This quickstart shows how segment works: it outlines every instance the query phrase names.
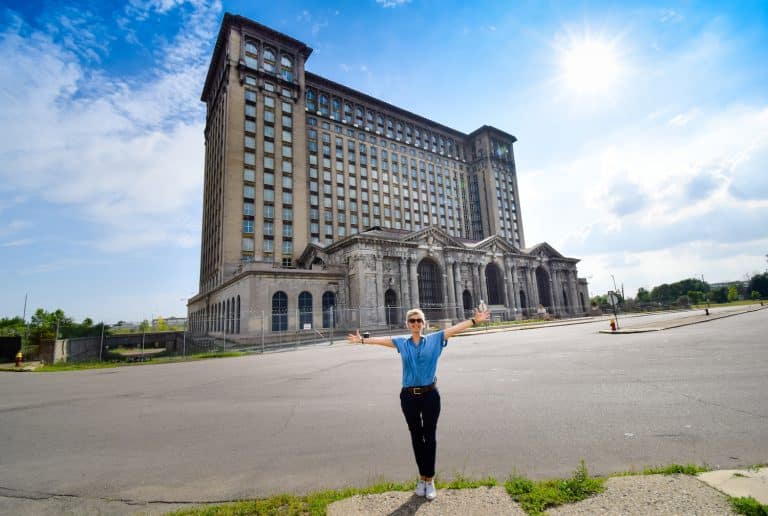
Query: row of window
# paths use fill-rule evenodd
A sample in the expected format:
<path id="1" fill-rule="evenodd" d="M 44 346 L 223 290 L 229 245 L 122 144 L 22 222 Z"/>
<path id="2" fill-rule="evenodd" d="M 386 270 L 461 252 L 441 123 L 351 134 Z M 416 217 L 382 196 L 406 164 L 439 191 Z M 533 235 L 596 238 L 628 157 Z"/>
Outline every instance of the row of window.
<path id="1" fill-rule="evenodd" d="M 241 310 L 240 295 L 219 302 L 209 306 L 204 309 L 195 311 L 190 313 L 189 322 L 190 331 L 195 335 L 201 335 L 211 332 L 222 332 L 228 334 L 239 334 L 241 331 Z"/>
<path id="2" fill-rule="evenodd" d="M 247 67 L 256 70 L 261 70 L 269 74 L 278 75 L 284 80 L 288 82 L 293 82 L 295 73 L 295 59 L 293 55 L 284 51 L 279 52 L 275 47 L 252 38 L 244 38 L 243 61 Z"/>
<path id="3" fill-rule="evenodd" d="M 463 156 L 463 149 L 453 138 L 445 136 L 374 110 L 312 87 L 307 87 L 305 97 L 306 107 L 309 112 L 351 125 L 397 141 L 403 141 L 407 144 L 412 144 L 417 147 L 422 147 L 432 152 L 451 157 L 458 157 Z"/>

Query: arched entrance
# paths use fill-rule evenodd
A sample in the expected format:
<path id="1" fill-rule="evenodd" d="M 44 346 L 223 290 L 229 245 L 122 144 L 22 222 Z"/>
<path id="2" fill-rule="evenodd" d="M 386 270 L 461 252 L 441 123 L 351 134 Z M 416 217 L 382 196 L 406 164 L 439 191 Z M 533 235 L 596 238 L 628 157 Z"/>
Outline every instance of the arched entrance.
<path id="1" fill-rule="evenodd" d="M 493 263 L 488 263 L 485 268 L 486 284 L 488 295 L 488 305 L 504 305 L 504 285 L 501 272 L 498 266 Z"/>
<path id="2" fill-rule="evenodd" d="M 543 266 L 539 266 L 536 270 L 536 280 L 540 303 L 542 305 L 547 308 L 552 308 L 553 306 L 550 288 L 551 279 L 548 273 Z"/>
<path id="3" fill-rule="evenodd" d="M 472 296 L 469 290 L 464 290 L 462 297 L 464 313 L 465 317 L 471 317 L 473 312 L 473 305 Z"/>
<path id="4" fill-rule="evenodd" d="M 582 312 L 586 312 L 586 308 L 585 303 L 584 296 L 582 292 L 580 292 L 579 295 L 581 310 Z"/>
<path id="5" fill-rule="evenodd" d="M 570 305 L 567 295 L 565 287 L 562 288 L 563 309 L 567 311 Z"/>
<path id="6" fill-rule="evenodd" d="M 336 297 L 333 292 L 327 291 L 322 295 L 322 308 L 323 328 L 335 327 L 337 322 L 335 307 L 336 303 Z"/>
<path id="7" fill-rule="evenodd" d="M 527 316 L 528 314 L 528 305 L 527 298 L 525 292 L 521 289 L 519 292 L 521 308 L 523 315 Z"/>
<path id="8" fill-rule="evenodd" d="M 425 258 L 419 264 L 417 268 L 419 297 L 419 308 L 421 308 L 427 318 L 432 320 L 444 318 L 443 311 L 443 299 L 442 276 L 439 265 L 433 260 L 429 258 Z"/>
<path id="9" fill-rule="evenodd" d="M 313 316 L 312 311 L 312 294 L 306 291 L 300 293 L 298 300 L 299 318 L 299 329 L 305 329 L 304 325 L 309 325 L 306 329 L 312 329 Z"/>
<path id="10" fill-rule="evenodd" d="M 388 289 L 385 293 L 385 298 L 384 300 L 385 304 L 386 322 L 388 326 L 395 326 L 400 324 L 399 315 L 397 299 L 397 295 L 393 289 Z"/>

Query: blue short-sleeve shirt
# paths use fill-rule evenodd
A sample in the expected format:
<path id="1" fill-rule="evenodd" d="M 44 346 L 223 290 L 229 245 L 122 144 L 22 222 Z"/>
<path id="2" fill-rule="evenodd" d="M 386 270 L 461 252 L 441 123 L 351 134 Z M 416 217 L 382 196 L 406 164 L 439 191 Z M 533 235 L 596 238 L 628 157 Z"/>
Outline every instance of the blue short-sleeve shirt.
<path id="1" fill-rule="evenodd" d="M 394 337 L 392 340 L 401 356 L 403 369 L 402 382 L 402 387 L 410 387 L 430 385 L 436 381 L 436 372 L 438 359 L 447 343 L 443 330 L 421 337 L 419 345 L 414 344 L 411 336 L 405 337 Z"/>

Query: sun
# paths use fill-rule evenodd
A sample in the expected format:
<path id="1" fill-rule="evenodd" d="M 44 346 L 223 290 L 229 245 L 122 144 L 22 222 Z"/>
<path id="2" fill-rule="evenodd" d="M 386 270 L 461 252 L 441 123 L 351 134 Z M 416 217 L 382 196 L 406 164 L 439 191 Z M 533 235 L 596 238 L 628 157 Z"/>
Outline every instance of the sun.
<path id="1" fill-rule="evenodd" d="M 568 46 L 560 50 L 560 56 L 562 71 L 561 79 L 568 88 L 581 95 L 598 95 L 606 93 L 614 88 L 619 77 L 621 70 L 619 55 L 613 44 L 607 41 L 586 37 L 581 39 L 572 41 Z"/>

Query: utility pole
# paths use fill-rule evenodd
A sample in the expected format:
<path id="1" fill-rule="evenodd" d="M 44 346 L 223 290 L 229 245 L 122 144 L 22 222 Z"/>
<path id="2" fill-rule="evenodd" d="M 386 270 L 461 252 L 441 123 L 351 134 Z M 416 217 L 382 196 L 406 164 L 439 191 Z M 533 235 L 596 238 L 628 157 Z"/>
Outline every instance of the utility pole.
<path id="1" fill-rule="evenodd" d="M 21 341 L 20 346 L 19 352 L 22 352 L 25 343 L 28 337 L 28 327 L 26 323 L 26 318 L 27 298 L 29 294 L 25 293 L 25 298 L 24 303 L 23 314 L 24 334 Z"/>

